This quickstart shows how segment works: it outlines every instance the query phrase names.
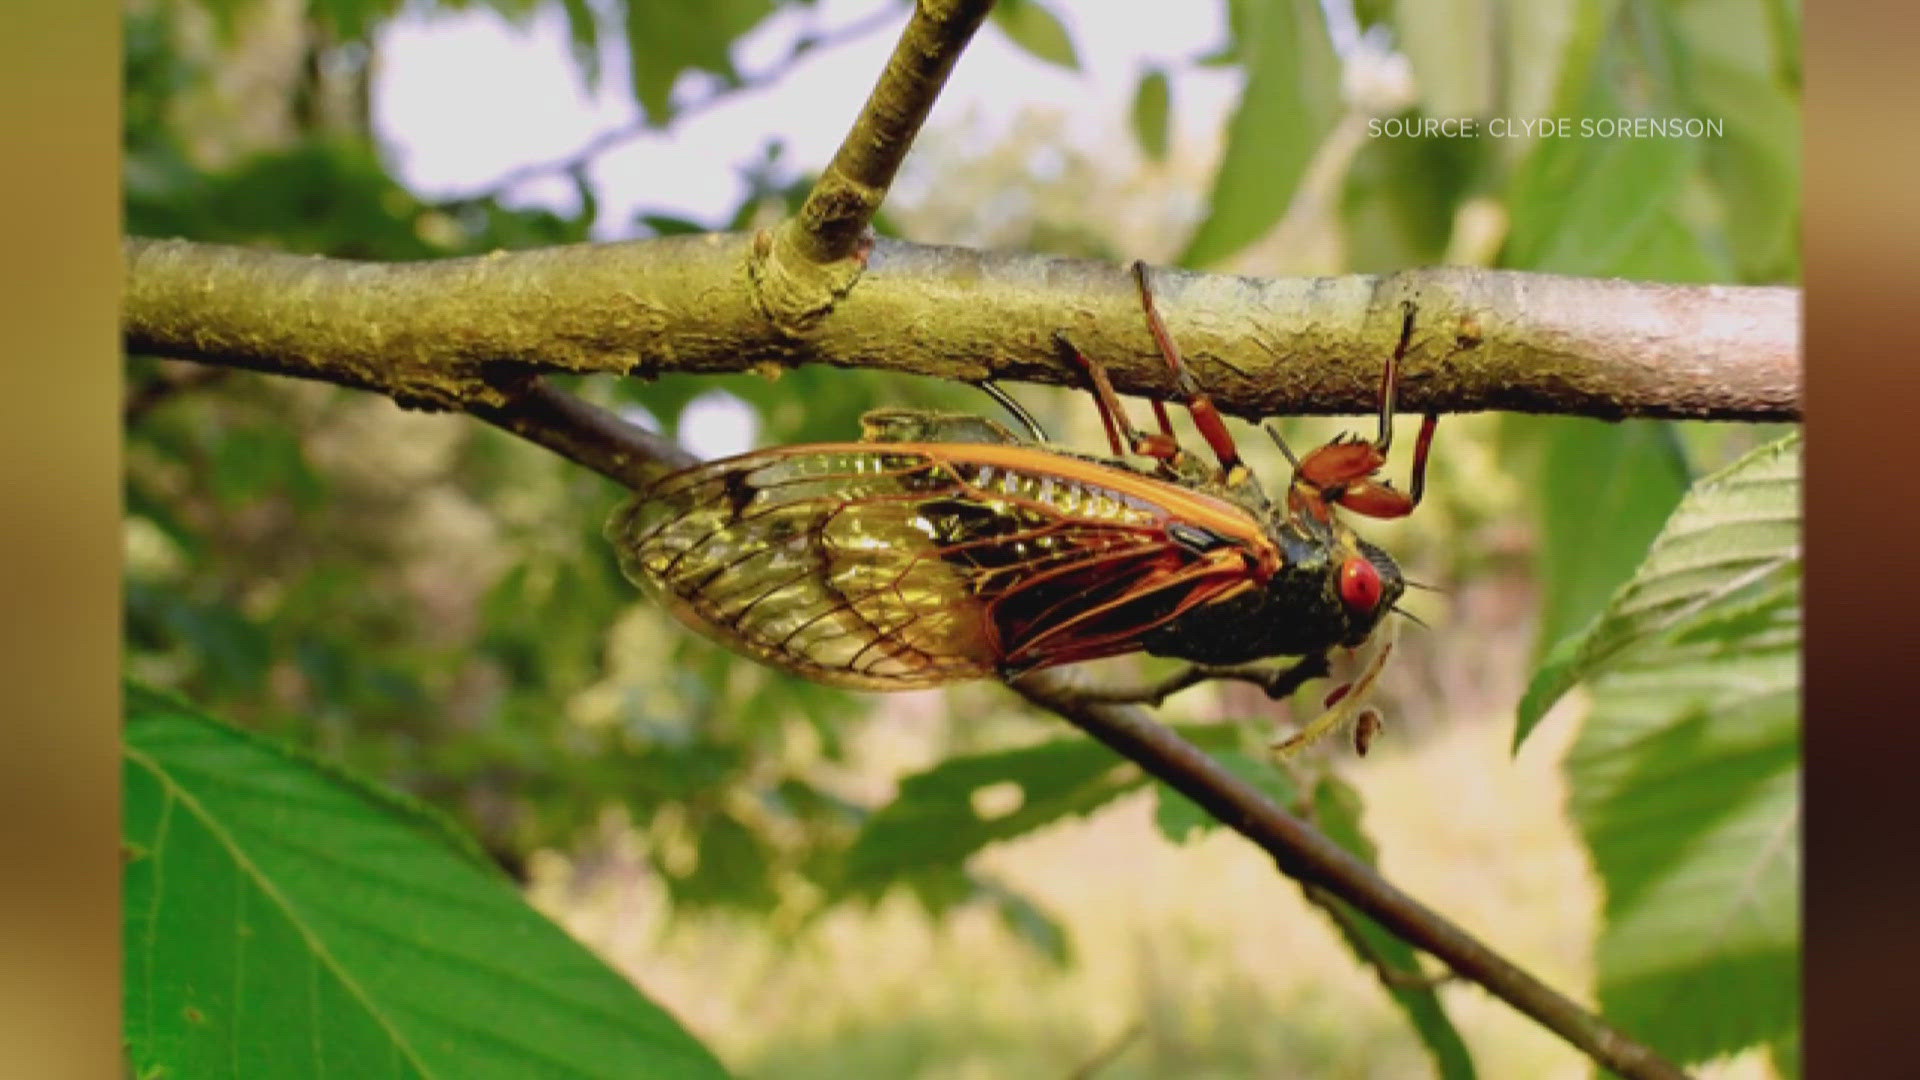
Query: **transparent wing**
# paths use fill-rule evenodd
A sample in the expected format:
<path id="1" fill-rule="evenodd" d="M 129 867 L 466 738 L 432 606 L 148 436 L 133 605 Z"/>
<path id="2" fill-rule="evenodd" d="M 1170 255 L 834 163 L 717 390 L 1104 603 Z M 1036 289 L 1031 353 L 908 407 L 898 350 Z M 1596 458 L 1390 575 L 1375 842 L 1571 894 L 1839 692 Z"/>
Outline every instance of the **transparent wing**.
<path id="1" fill-rule="evenodd" d="M 696 467 L 665 478 L 616 514 L 608 529 L 627 572 L 691 627 L 754 658 L 830 684 L 876 689 L 907 689 L 1132 651 L 1141 632 L 1245 580 L 1245 561 L 1230 551 L 1197 552 L 1170 539 L 1164 507 L 1100 483 L 1103 467 L 1033 449 L 984 461 L 966 446 L 946 444 L 833 444 L 761 451 Z"/>

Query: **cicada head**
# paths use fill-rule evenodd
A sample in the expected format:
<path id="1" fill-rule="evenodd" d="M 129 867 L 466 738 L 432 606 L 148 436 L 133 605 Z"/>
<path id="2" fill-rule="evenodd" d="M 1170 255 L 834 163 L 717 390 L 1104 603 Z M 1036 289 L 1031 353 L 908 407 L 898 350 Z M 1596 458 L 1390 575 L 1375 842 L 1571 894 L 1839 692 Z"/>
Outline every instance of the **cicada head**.
<path id="1" fill-rule="evenodd" d="M 1275 528 L 1288 560 L 1268 586 L 1268 591 L 1286 597 L 1304 613 L 1312 613 L 1311 625 L 1301 627 L 1301 634 L 1319 639 L 1324 647 L 1336 646 L 1356 647 L 1366 641 L 1406 589 L 1405 580 L 1395 560 L 1383 549 L 1362 539 L 1338 521 L 1300 523 L 1289 521 Z"/>
<path id="2" fill-rule="evenodd" d="M 1355 552 L 1343 557 L 1338 578 L 1338 590 L 1343 612 L 1347 621 L 1347 633 L 1341 643 L 1351 647 L 1364 642 L 1380 622 L 1392 611 L 1407 585 L 1396 562 L 1383 549 L 1355 537 Z"/>

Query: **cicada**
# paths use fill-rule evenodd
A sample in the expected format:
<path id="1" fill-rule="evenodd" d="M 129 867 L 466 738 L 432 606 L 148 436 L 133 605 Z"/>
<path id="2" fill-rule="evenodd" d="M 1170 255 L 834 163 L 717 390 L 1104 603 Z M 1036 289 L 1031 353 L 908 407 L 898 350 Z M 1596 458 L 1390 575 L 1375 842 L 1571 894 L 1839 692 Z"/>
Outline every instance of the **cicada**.
<path id="1" fill-rule="evenodd" d="M 1412 333 L 1412 307 L 1381 377 L 1378 436 L 1370 441 L 1343 436 L 1297 459 L 1285 495 L 1272 501 L 1243 463 L 1224 421 L 1180 356 L 1155 306 L 1146 267 L 1133 268 L 1148 327 L 1214 460 L 1210 464 L 1179 447 L 1164 404 L 1153 400 L 1158 433 L 1135 430 L 1101 366 L 1057 334 L 1057 343 L 1088 378 L 1114 457 L 1097 459 L 1052 446 L 1011 399 L 996 393 L 1030 429 L 1030 439 L 986 418 L 889 410 L 867 414 L 862 441 L 778 447 L 697 465 L 662 477 L 617 512 L 607 528 L 626 573 L 688 626 L 753 659 L 830 685 L 876 690 L 921 688 L 1139 652 L 1219 667 L 1278 657 L 1315 657 L 1365 644 L 1394 606 L 1406 584 L 1395 560 L 1344 524 L 1335 508 L 1383 519 L 1404 516 L 1419 504 L 1436 415 L 1423 420 L 1405 493 L 1378 477 L 1390 447 L 1398 371 Z M 1377 662 L 1351 688 L 1372 682 Z"/>

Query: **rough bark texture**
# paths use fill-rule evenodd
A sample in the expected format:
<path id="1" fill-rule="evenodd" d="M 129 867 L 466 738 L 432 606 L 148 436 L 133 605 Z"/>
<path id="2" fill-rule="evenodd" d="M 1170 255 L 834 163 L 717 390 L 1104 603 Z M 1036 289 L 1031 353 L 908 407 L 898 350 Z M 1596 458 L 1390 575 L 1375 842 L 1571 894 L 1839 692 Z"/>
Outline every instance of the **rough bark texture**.
<path id="1" fill-rule="evenodd" d="M 1115 264 L 892 242 L 874 244 L 856 287 L 801 328 L 768 315 L 758 272 L 773 239 L 761 232 L 562 247 L 414 263 L 369 264 L 176 241 L 128 239 L 124 339 L 131 350 L 328 380 L 385 392 L 410 405 L 446 408 L 506 405 L 502 379 L 539 371 L 633 373 L 762 370 L 813 362 L 976 380 L 991 377 L 1077 386 L 1080 375 L 1057 353 L 1052 334 L 1064 329 L 1081 349 L 1105 362 L 1122 392 L 1166 397 L 1173 388 L 1147 330 L 1127 269 Z M 1243 416 L 1370 411 L 1382 362 L 1397 338 L 1402 301 L 1417 304 L 1416 331 L 1402 382 L 1403 410 L 1452 412 L 1497 409 L 1592 416 L 1788 420 L 1800 418 L 1799 291 L 1783 288 L 1666 285 L 1445 267 L 1374 276 L 1263 279 L 1162 270 L 1152 276 L 1161 309 L 1195 373 L 1225 410 Z"/>

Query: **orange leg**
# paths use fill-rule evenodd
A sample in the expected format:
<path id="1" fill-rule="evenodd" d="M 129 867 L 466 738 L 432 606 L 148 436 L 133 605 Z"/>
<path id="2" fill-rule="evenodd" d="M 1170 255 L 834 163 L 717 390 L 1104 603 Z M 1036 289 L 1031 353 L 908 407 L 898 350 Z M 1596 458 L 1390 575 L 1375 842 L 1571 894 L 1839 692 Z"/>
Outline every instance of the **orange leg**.
<path id="1" fill-rule="evenodd" d="M 1386 461 L 1392 441 L 1392 422 L 1397 395 L 1398 370 L 1410 345 L 1415 310 L 1412 304 L 1406 305 L 1400 339 L 1382 374 L 1379 433 L 1372 443 L 1340 437 L 1308 454 L 1297 466 L 1294 488 L 1289 493 L 1289 503 L 1297 510 L 1324 509 L 1325 503 L 1337 503 L 1355 512 L 1375 518 L 1394 518 L 1409 515 L 1418 504 L 1424 491 L 1424 473 L 1439 415 L 1426 413 L 1416 442 L 1409 493 L 1402 493 L 1383 480 L 1373 478 Z"/>
<path id="2" fill-rule="evenodd" d="M 1103 365 L 1080 352 L 1063 333 L 1055 332 L 1055 342 L 1088 376 L 1112 451 L 1117 458 L 1128 451 L 1169 464 L 1182 454 L 1162 406 L 1157 413 L 1163 430 L 1157 435 L 1147 435 L 1135 429 L 1120 402 Z"/>
<path id="3" fill-rule="evenodd" d="M 1233 439 L 1221 415 L 1181 357 L 1156 308 L 1145 263 L 1137 260 L 1132 267 L 1150 329 L 1156 341 L 1197 428 L 1219 461 L 1223 478 L 1241 468 L 1242 462 Z M 1171 433 L 1163 409 L 1156 403 L 1163 427 Z"/>

